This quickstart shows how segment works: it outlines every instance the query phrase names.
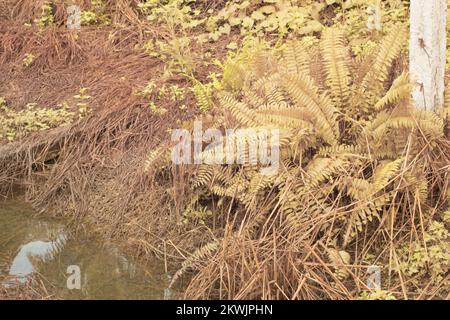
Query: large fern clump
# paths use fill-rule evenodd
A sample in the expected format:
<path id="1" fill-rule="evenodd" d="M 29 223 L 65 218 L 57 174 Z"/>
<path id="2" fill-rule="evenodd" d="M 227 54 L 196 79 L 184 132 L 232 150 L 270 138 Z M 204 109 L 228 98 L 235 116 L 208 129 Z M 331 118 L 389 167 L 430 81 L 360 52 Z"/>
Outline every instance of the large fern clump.
<path id="1" fill-rule="evenodd" d="M 366 281 L 368 268 L 374 265 L 381 269 L 381 285 L 376 295 L 402 298 L 435 296 L 449 294 L 445 284 L 449 261 L 447 236 L 449 175 L 450 145 L 444 133 L 444 120 L 432 111 L 415 109 L 410 102 L 410 81 L 402 63 L 402 50 L 407 38 L 407 31 L 400 26 L 386 36 L 377 47 L 361 57 L 352 57 L 345 36 L 339 28 L 324 29 L 319 47 L 307 48 L 297 41 L 291 41 L 273 51 L 258 50 L 249 62 L 225 64 L 223 90 L 217 94 L 219 109 L 213 122 L 227 128 L 279 129 L 280 167 L 276 175 L 263 174 L 257 164 L 197 165 L 190 185 L 197 202 L 217 213 L 223 212 L 223 227 L 216 240 L 189 257 L 180 273 L 192 268 L 197 271 L 186 291 L 187 296 L 193 298 L 255 298 L 304 299 L 370 297 L 373 289 Z M 433 241 L 441 254 L 437 257 L 427 250 L 427 236 L 437 223 L 443 231 Z M 416 258 L 413 248 L 422 249 L 422 263 L 415 269 L 411 267 Z M 148 166 L 155 160 L 161 168 L 161 158 L 153 156 Z M 213 154 L 210 150 L 202 153 L 204 161 Z"/>

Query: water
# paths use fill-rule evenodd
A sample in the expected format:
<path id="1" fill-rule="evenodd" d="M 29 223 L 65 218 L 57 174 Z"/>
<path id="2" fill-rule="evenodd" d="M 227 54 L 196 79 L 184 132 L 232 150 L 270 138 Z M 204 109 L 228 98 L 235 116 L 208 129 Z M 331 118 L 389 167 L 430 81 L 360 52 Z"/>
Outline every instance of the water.
<path id="1" fill-rule="evenodd" d="M 36 216 L 30 207 L 20 200 L 0 202 L 0 275 L 5 276 L 10 280 L 5 280 L 0 285 L 12 286 L 25 281 L 34 273 L 38 272 L 51 292 L 56 294 L 57 298 L 68 299 L 157 299 L 172 298 L 173 293 L 166 289 L 170 280 L 161 262 L 147 263 L 139 262 L 123 253 L 118 247 L 110 243 L 106 243 L 86 232 L 81 232 L 74 233 L 68 225 L 67 221 Z M 80 289 L 68 289 L 68 279 L 72 279 L 78 275 L 74 268 L 80 271 Z M 77 282 L 69 281 L 72 284 Z"/>

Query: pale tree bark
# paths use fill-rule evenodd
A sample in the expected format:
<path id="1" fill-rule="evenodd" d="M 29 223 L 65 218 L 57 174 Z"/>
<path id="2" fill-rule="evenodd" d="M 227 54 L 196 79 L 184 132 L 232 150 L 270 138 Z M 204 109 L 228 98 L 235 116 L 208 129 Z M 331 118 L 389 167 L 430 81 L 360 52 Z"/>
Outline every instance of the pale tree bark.
<path id="1" fill-rule="evenodd" d="M 444 81 L 446 58 L 446 30 L 447 8 L 447 0 L 410 0 L 410 73 L 414 85 L 412 94 L 413 102 L 416 107 L 430 110 L 435 110 L 443 105 L 444 101 Z"/>

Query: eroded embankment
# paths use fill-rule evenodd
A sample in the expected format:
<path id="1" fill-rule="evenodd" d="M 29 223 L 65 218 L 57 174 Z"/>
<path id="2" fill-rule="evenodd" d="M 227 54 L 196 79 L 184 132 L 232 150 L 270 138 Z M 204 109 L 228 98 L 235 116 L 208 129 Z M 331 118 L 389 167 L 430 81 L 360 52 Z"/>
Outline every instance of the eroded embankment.
<path id="1" fill-rule="evenodd" d="M 142 168 L 149 151 L 171 136 L 167 132 L 195 114 L 192 94 L 187 92 L 183 101 L 165 100 L 161 102 L 169 112 L 162 115 L 150 111 L 147 99 L 134 93 L 151 79 L 158 87 L 168 84 L 186 87 L 189 81 L 180 75 L 165 75 L 163 62 L 146 54 L 142 49 L 144 39 L 149 37 L 149 33 L 145 33 L 134 13 L 125 6 L 121 7 L 127 1 L 119 1 L 112 15 L 114 22 L 124 23 L 121 28 L 107 26 L 100 28 L 83 27 L 81 31 L 69 31 L 64 26 L 65 12 L 58 7 L 55 16 L 56 24 L 41 31 L 34 27 L 23 26 L 40 6 L 28 8 L 30 1 L 4 2 L 0 8 L 0 94 L 6 99 L 9 108 L 16 111 L 23 110 L 28 103 L 36 103 L 39 107 L 54 108 L 64 102 L 70 107 L 75 105 L 74 97 L 81 88 L 88 88 L 90 113 L 69 125 L 33 134 L 11 143 L 3 142 L 0 148 L 0 195 L 9 198 L 17 185 L 24 188 L 27 200 L 40 210 L 58 215 L 70 215 L 91 223 L 103 236 L 121 238 L 140 253 L 157 254 L 161 257 L 178 258 L 183 250 L 192 246 L 191 239 L 206 238 L 201 228 L 192 230 L 181 239 L 179 215 L 168 200 L 182 194 L 182 186 L 177 190 L 168 184 L 166 188 L 152 189 L 152 180 L 144 175 Z M 23 59 L 30 52 L 34 57 L 31 64 L 24 66 Z M 165 37 L 161 28 L 150 33 L 150 37 Z M 197 48 L 201 51 L 209 50 L 214 52 L 214 48 Z M 217 44 L 217 53 L 224 49 Z M 180 104 L 186 105 L 187 109 L 179 109 Z"/>

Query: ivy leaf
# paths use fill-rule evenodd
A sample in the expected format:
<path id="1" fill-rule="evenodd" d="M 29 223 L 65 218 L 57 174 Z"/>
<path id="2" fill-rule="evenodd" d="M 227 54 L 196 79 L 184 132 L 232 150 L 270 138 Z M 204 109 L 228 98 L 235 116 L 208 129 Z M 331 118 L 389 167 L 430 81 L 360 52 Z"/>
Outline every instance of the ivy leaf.
<path id="1" fill-rule="evenodd" d="M 231 42 L 226 46 L 226 48 L 231 50 L 235 50 L 239 47 L 238 46 L 236 42 Z"/>
<path id="2" fill-rule="evenodd" d="M 224 26 L 219 27 L 219 33 L 229 35 L 229 34 L 231 30 L 231 26 L 227 23 L 223 25 Z"/>
<path id="3" fill-rule="evenodd" d="M 240 9 L 245 9 L 250 6 L 250 2 L 246 0 L 247 1 L 243 1 L 239 6 Z"/>
<path id="4" fill-rule="evenodd" d="M 216 41 L 220 38 L 221 33 L 219 32 L 212 32 L 214 33 L 210 33 L 210 38 L 211 40 Z"/>
<path id="5" fill-rule="evenodd" d="M 255 20 L 264 20 L 266 16 L 261 12 L 259 10 L 252 12 L 251 18 Z"/>
<path id="6" fill-rule="evenodd" d="M 315 20 L 314 20 L 307 22 L 307 25 L 299 29 L 299 34 L 303 35 L 305 34 L 309 34 L 315 32 L 319 32 L 323 29 L 323 25 L 319 22 Z"/>
<path id="7" fill-rule="evenodd" d="M 243 21 L 242 22 L 242 26 L 245 28 L 250 29 L 252 28 L 254 24 L 254 20 L 252 18 L 248 17 L 244 17 Z"/>
<path id="8" fill-rule="evenodd" d="M 237 26 L 237 25 L 241 24 L 242 20 L 241 18 L 235 17 L 230 17 L 228 20 L 229 24 L 232 26 Z"/>
<path id="9" fill-rule="evenodd" d="M 265 5 L 267 6 L 263 6 L 257 11 L 259 11 L 264 14 L 271 14 L 275 12 L 276 12 L 276 8 L 274 6 L 270 5 Z"/>

